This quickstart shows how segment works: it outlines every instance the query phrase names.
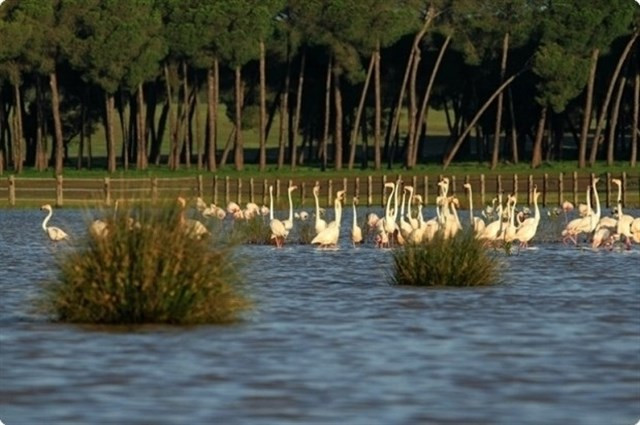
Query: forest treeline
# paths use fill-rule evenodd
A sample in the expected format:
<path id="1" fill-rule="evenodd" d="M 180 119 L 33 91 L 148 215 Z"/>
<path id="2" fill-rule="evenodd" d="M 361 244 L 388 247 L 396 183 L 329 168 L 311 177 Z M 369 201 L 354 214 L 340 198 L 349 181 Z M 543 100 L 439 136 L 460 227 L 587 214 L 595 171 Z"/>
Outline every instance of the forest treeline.
<path id="1" fill-rule="evenodd" d="M 599 160 L 636 162 L 639 130 L 640 50 L 637 46 L 640 27 L 640 6 L 629 0 L 67 0 L 6 0 L 0 7 L 0 173 L 9 168 L 19 174 L 25 167 L 62 173 L 64 167 L 146 170 L 149 164 L 166 164 L 169 168 L 192 167 L 212 171 L 229 162 L 241 171 L 249 160 L 261 169 L 316 165 L 335 169 L 400 165 L 409 169 L 426 161 L 439 161 L 445 169 L 455 159 L 486 161 L 493 169 L 502 162 L 528 162 L 534 168 L 546 161 L 575 160 L 581 169 Z M 445 112 L 448 135 L 437 135 L 427 126 L 430 108 Z M 245 145 L 247 128 L 259 135 L 249 153 Z M 223 135 L 219 121 L 222 109 L 233 124 Z M 206 109 L 206 120 L 194 111 Z M 93 152 L 106 152 L 106 158 L 98 158 Z M 68 154 L 71 143 L 77 156 Z"/>

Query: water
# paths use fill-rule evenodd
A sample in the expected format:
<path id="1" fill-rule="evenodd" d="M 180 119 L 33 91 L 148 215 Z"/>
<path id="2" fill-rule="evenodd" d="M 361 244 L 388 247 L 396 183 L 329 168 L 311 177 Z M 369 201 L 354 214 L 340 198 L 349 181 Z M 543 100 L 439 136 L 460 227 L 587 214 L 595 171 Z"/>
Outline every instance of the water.
<path id="1" fill-rule="evenodd" d="M 631 251 L 594 251 L 545 242 L 519 254 L 503 258 L 503 285 L 481 289 L 433 290 L 391 287 L 387 282 L 391 261 L 390 251 L 364 246 L 354 250 L 347 241 L 349 216 L 345 210 L 342 245 L 336 250 L 320 251 L 310 246 L 290 245 L 280 250 L 264 246 L 242 246 L 241 255 L 251 258 L 246 273 L 256 308 L 243 322 L 231 326 L 102 328 L 51 323 L 31 310 L 42 281 L 54 275 L 50 254 L 54 249 L 39 226 L 44 213 L 36 210 L 0 210 L 0 418 L 6 425 L 91 423 L 162 424 L 190 423 L 250 424 L 418 424 L 635 424 L 640 418 L 640 248 L 635 245 Z M 83 226 L 83 212 L 57 209 L 51 222 L 77 234 Z M 543 234 L 552 235 L 561 224 L 543 218 Z"/>

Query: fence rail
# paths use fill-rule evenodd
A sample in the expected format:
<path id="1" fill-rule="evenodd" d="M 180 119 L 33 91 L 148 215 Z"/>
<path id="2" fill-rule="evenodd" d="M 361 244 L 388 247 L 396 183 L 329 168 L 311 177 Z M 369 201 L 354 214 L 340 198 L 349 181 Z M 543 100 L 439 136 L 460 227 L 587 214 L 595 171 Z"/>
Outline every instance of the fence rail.
<path id="1" fill-rule="evenodd" d="M 54 178 L 20 178 L 12 175 L 0 180 L 0 206 L 11 206 L 50 203 L 60 207 L 66 205 L 110 205 L 115 199 L 134 200 L 165 201 L 181 196 L 189 198 L 202 197 L 207 203 L 212 202 L 218 205 L 225 205 L 229 202 L 269 204 L 269 186 L 273 185 L 277 208 L 286 204 L 286 187 L 297 184 L 298 190 L 292 194 L 294 202 L 298 207 L 314 206 L 312 189 L 317 180 L 320 185 L 320 204 L 324 207 L 330 206 L 337 190 L 346 189 L 349 202 L 352 196 L 358 196 L 360 205 L 381 206 L 384 201 L 384 183 L 401 179 L 405 185 L 413 185 L 416 194 L 421 194 L 426 204 L 433 204 L 437 195 L 437 183 L 444 175 L 403 176 L 396 174 L 389 175 L 324 179 L 318 180 L 314 178 L 278 179 L 236 178 L 198 175 L 194 177 L 160 178 L 82 178 L 64 179 L 62 175 Z M 560 205 L 565 199 L 577 204 L 586 200 L 586 189 L 596 175 L 574 172 L 569 174 L 559 174 L 528 175 L 518 174 L 486 176 L 482 174 L 470 176 L 450 175 L 450 193 L 457 195 L 464 206 L 467 200 L 463 183 L 471 183 L 475 204 L 487 205 L 499 192 L 519 194 L 520 203 L 531 204 L 534 184 L 542 192 L 541 201 L 543 206 Z M 599 193 L 604 205 L 610 207 L 617 202 L 617 187 L 610 182 L 613 177 L 622 180 L 622 200 L 625 207 L 640 208 L 640 175 L 635 174 L 631 176 L 624 172 L 619 174 L 606 173 L 601 179 Z"/>

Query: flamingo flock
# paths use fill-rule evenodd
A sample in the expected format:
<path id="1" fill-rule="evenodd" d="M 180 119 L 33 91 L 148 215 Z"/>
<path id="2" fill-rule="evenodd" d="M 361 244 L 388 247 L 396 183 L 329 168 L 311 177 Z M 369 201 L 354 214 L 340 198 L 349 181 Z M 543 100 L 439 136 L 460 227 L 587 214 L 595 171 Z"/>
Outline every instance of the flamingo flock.
<path id="1" fill-rule="evenodd" d="M 537 201 L 541 193 L 533 186 L 533 217 L 526 207 L 517 212 L 517 195 L 508 194 L 504 203 L 502 193 L 475 216 L 471 184 L 464 184 L 468 202 L 468 218 L 463 225 L 458 212 L 461 203 L 456 196 L 449 194 L 450 180 L 444 176 L 437 184 L 438 190 L 435 205 L 435 217 L 425 217 L 423 213 L 424 203 L 422 197 L 415 193 L 413 186 L 403 184 L 402 180 L 384 183 L 385 208 L 380 216 L 373 212 L 368 213 L 363 224 L 376 247 L 382 248 L 427 242 L 439 234 L 444 238 L 451 238 L 465 228 L 471 229 L 476 238 L 489 246 L 518 243 L 519 249 L 526 249 L 536 236 L 542 215 Z M 333 203 L 334 221 L 326 222 L 325 211 L 319 204 L 320 187 L 317 182 L 313 189 L 315 210 L 311 215 L 306 211 L 294 211 L 292 196 L 297 187 L 291 186 L 287 188 L 288 204 L 288 216 L 281 218 L 274 217 L 273 185 L 269 187 L 269 207 L 250 202 L 243 208 L 235 202 L 229 202 L 225 208 L 205 203 L 201 197 L 195 198 L 195 207 L 204 220 L 211 219 L 223 220 L 230 217 L 234 220 L 268 219 L 272 242 L 279 248 L 284 246 L 297 220 L 306 221 L 313 217 L 314 236 L 310 243 L 321 248 L 337 247 L 341 233 L 343 204 L 346 198 L 346 190 L 337 191 Z M 617 202 L 615 212 L 612 216 L 603 216 L 597 188 L 599 178 L 594 178 L 586 191 L 586 203 L 578 206 L 578 217 L 571 220 L 567 218 L 575 209 L 569 201 L 563 201 L 562 207 L 547 211 L 548 216 L 564 214 L 565 225 L 561 232 L 561 239 L 564 244 L 578 245 L 580 238 L 586 236 L 592 248 L 612 248 L 615 242 L 622 242 L 628 250 L 633 242 L 640 244 L 640 219 L 623 212 L 621 180 L 615 179 L 610 181 L 617 186 Z M 206 226 L 198 220 L 185 218 L 186 198 L 178 197 L 181 213 L 180 219 L 186 233 L 198 240 L 210 233 Z M 352 197 L 352 217 L 350 240 L 354 247 L 365 242 L 364 233 L 358 222 L 358 197 Z M 48 213 L 42 224 L 43 229 L 51 240 L 55 242 L 68 239 L 69 235 L 59 227 L 47 226 L 54 212 L 48 203 L 40 208 Z M 95 220 L 89 228 L 95 235 L 107 235 L 103 220 Z M 590 205 L 592 196 L 596 205 Z"/>

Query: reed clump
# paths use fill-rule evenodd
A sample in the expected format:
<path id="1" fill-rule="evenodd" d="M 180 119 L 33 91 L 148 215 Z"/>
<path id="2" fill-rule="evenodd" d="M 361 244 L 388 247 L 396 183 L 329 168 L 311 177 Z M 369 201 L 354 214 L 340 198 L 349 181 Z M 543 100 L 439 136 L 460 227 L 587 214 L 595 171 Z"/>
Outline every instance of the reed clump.
<path id="1" fill-rule="evenodd" d="M 149 206 L 140 205 L 109 212 L 102 219 L 106 224 L 102 232 L 89 232 L 66 253 L 58 257 L 58 277 L 47 285 L 42 304 L 56 320 L 67 322 L 101 324 L 132 324 L 155 323 L 180 324 L 223 323 L 233 322 L 239 318 L 239 314 L 250 307 L 250 301 L 245 293 L 232 245 L 222 243 L 210 234 L 196 239 L 190 230 L 189 221 L 184 218 L 184 211 L 178 205 Z"/>
<path id="2" fill-rule="evenodd" d="M 266 245 L 272 243 L 271 236 L 271 231 L 268 220 L 261 216 L 255 216 L 249 219 L 245 219 L 234 221 L 229 235 L 230 239 L 237 243 L 246 244 L 251 244 Z"/>
<path id="3" fill-rule="evenodd" d="M 472 231 L 460 231 L 454 237 L 446 239 L 442 235 L 438 235 L 427 243 L 407 245 L 393 253 L 393 272 L 390 278 L 391 284 L 434 287 L 465 287 L 484 286 L 499 283 L 499 261 L 495 254 L 486 250 L 483 246 L 482 242 L 475 238 Z"/>

